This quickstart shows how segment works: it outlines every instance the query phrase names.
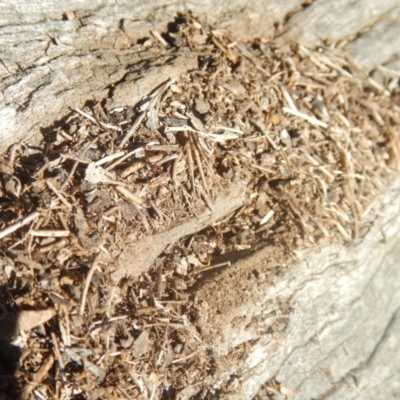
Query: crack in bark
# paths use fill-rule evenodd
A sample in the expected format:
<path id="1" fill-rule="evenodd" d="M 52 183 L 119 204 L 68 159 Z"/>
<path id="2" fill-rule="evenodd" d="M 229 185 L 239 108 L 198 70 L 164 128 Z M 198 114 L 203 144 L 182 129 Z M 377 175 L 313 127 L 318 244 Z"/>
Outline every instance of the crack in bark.
<path id="1" fill-rule="evenodd" d="M 347 45 L 351 44 L 357 40 L 361 37 L 367 34 L 380 22 L 393 12 L 394 9 L 398 7 L 395 6 L 383 13 L 377 16 L 377 18 L 371 22 L 368 23 L 357 32 L 351 36 L 355 36 L 350 40 L 348 41 Z"/>

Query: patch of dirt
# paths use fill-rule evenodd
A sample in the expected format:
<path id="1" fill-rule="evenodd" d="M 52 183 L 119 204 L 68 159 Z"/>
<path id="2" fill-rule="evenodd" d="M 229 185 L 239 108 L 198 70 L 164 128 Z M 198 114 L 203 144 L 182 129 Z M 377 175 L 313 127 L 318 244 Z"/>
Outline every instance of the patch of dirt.
<path id="1" fill-rule="evenodd" d="M 205 323 L 212 333 L 212 318 L 218 313 L 228 313 L 241 301 L 243 279 L 270 280 L 297 258 L 296 250 L 356 239 L 366 233 L 375 215 L 375 208 L 382 187 L 399 164 L 398 147 L 399 108 L 392 100 L 392 94 L 369 79 L 346 52 L 332 47 L 312 51 L 292 43 L 258 38 L 242 44 L 225 31 L 211 30 L 188 14 L 180 17 L 171 29 L 146 44 L 170 53 L 189 53 L 197 57 L 198 67 L 151 89 L 135 107 L 106 108 L 107 101 L 72 111 L 69 117 L 48 128 L 40 148 L 16 143 L 1 159 L 0 228 L 5 315 L 14 315 L 24 309 L 38 312 L 37 324 L 25 325 L 21 320 L 5 341 L 22 352 L 18 376 L 11 386 L 4 378 L 4 393 L 20 392 L 21 398 L 66 399 L 136 398 L 140 399 L 215 398 L 217 389 L 204 383 L 216 371 L 215 358 L 201 335 Z M 209 300 L 214 293 L 195 296 L 205 280 L 215 279 L 215 274 L 223 270 L 231 272 L 231 287 L 222 288 L 225 298 L 223 310 Z M 269 247 L 270 258 L 264 260 L 256 271 L 234 271 L 234 261 L 265 245 Z M 198 310 L 208 306 L 208 320 L 200 320 Z M 246 345 L 242 343 L 234 354 L 238 363 Z M 219 390 L 228 393 L 232 386 L 227 380 Z"/>

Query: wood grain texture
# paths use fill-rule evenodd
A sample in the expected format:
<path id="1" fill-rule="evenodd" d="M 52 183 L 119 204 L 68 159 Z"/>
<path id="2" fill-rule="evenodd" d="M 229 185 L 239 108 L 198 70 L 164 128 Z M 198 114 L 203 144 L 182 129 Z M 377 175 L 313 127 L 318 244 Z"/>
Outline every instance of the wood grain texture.
<path id="1" fill-rule="evenodd" d="M 400 1 L 396 7 L 391 9 L 381 16 L 377 22 L 371 26 L 369 30 L 355 39 L 347 45 L 347 49 L 353 54 L 361 65 L 368 70 L 372 70 L 378 65 L 390 62 L 392 58 L 400 53 Z"/>
<path id="2" fill-rule="evenodd" d="M 175 1 L 155 0 L 147 2 L 122 0 L 117 2 L 111 0 L 83 1 L 74 0 L 67 3 L 33 0 L 11 1 L 1 0 L 0 37 L 0 153 L 20 139 L 38 140 L 42 128 L 65 116 L 71 107 L 82 107 L 87 100 L 101 100 L 110 96 L 111 89 L 118 93 L 118 84 L 123 84 L 138 73 L 141 65 L 154 56 L 151 51 L 139 53 L 134 47 L 138 40 L 149 36 L 150 29 L 165 30 L 167 23 L 173 21 L 178 12 L 190 10 L 217 28 L 226 28 L 241 40 L 255 35 L 272 36 L 277 23 L 284 21 L 287 15 L 291 15 L 283 31 L 287 37 L 303 44 L 313 46 L 328 38 L 338 40 L 358 34 L 365 28 L 377 25 L 369 34 L 359 36 L 351 47 L 364 65 L 371 69 L 389 58 L 400 51 L 398 42 L 400 26 L 390 14 L 399 4 L 399 0 L 380 2 L 372 0 L 341 0 L 333 2 L 326 0 L 316 0 L 309 6 L 302 9 L 300 0 L 286 0 L 281 2 L 258 0 L 236 0 L 220 2 L 215 0 L 191 1 Z M 125 95 L 116 101 L 112 99 L 112 105 L 132 104 L 132 98 L 140 96 L 147 85 L 149 91 L 155 87 L 145 82 L 130 98 Z M 74 19 L 66 19 L 65 12 L 74 12 Z M 367 54 L 370 48 L 377 49 L 377 56 Z M 390 32 L 384 32 L 385 25 L 390 23 Z M 134 78 L 125 89 L 130 85 L 136 87 Z M 142 69 L 142 75 L 146 75 L 146 69 Z"/>
<path id="3" fill-rule="evenodd" d="M 316 0 L 311 5 L 300 12 L 294 14 L 288 21 L 283 30 L 283 36 L 309 47 L 319 46 L 326 41 L 347 43 L 345 48 L 352 53 L 359 63 L 368 71 L 372 71 L 380 65 L 384 65 L 396 72 L 400 72 L 400 68 L 397 62 L 393 62 L 400 56 L 400 0 L 392 0 L 381 2 L 373 0 L 361 0 L 355 1 L 341 0 L 333 2 L 326 0 Z M 382 84 L 385 80 L 382 73 L 374 74 L 375 79 Z"/>
<path id="4" fill-rule="evenodd" d="M 229 395 L 229 399 L 252 399 L 261 384 L 273 378 L 280 382 L 282 386 L 293 392 L 295 399 L 387 399 L 398 398 L 393 393 L 399 394 L 400 354 L 400 267 L 400 182 L 398 178 L 387 191 L 381 205 L 381 217 L 374 224 L 365 238 L 354 245 L 334 245 L 303 255 L 303 261 L 293 265 L 273 281 L 261 280 L 249 277 L 249 270 L 257 271 L 258 276 L 271 270 L 271 249 L 267 248 L 240 262 L 213 280 L 206 283 L 196 294 L 196 303 L 209 305 L 200 312 L 198 319 L 201 325 L 202 339 L 216 357 L 216 365 L 223 365 L 208 384 L 218 386 L 234 375 L 240 383 L 236 393 Z M 245 359 L 239 364 L 227 364 L 223 362 L 225 356 L 236 350 L 247 342 Z M 243 293 L 241 299 L 234 304 L 231 300 L 237 292 Z M 235 282 L 230 278 L 236 274 Z"/>
<path id="5" fill-rule="evenodd" d="M 376 23 L 385 15 L 399 5 L 399 0 L 378 1 L 374 0 L 359 0 L 355 1 L 347 0 L 338 0 L 334 1 L 326 0 L 315 0 L 311 5 L 300 12 L 293 15 L 286 25 L 285 30 L 285 35 L 296 41 L 308 46 L 314 46 L 319 44 L 328 39 L 332 41 L 339 41 L 351 36 L 357 35 Z"/>

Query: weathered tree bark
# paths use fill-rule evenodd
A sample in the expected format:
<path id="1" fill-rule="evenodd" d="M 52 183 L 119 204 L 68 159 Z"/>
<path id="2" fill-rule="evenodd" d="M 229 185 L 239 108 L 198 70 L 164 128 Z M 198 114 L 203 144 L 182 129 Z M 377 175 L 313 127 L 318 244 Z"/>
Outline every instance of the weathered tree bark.
<path id="1" fill-rule="evenodd" d="M 234 0 L 227 2 L 212 0 L 193 2 L 155 0 L 146 2 L 122 0 L 116 4 L 112 0 L 62 2 L 42 1 L 4 1 L 0 2 L 2 13 L 0 23 L 0 75 L 2 79 L 0 101 L 0 151 L 4 151 L 13 142 L 31 136 L 40 138 L 40 129 L 47 126 L 68 113 L 69 107 L 82 106 L 87 100 L 99 100 L 110 97 L 112 106 L 133 104 L 146 91 L 157 85 L 159 76 L 174 76 L 194 67 L 194 60 L 171 56 L 156 59 L 150 49 L 145 52 L 135 49 L 136 40 L 148 37 L 151 29 L 164 30 L 167 23 L 174 20 L 177 13 L 189 9 L 217 27 L 230 29 L 240 39 L 256 34 L 272 35 L 275 25 L 289 18 L 282 31 L 288 38 L 310 46 L 319 44 L 323 40 L 345 41 L 354 38 L 348 45 L 364 66 L 371 70 L 378 64 L 390 63 L 394 68 L 400 46 L 400 36 L 397 22 L 400 8 L 399 0 L 380 2 L 373 0 L 363 0 L 355 2 L 344 0 L 333 2 L 317 0 L 303 10 L 301 0 L 269 1 Z M 154 66 L 165 69 L 160 73 Z"/>
<path id="2" fill-rule="evenodd" d="M 60 2 L 3 0 L 0 4 L 2 11 L 0 18 L 0 152 L 20 139 L 39 140 L 43 128 L 66 115 L 71 107 L 82 107 L 86 101 L 109 98 L 109 108 L 132 105 L 168 77 L 176 76 L 195 67 L 197 60 L 182 56 L 155 57 L 151 50 L 137 52 L 136 40 L 149 37 L 151 29 L 162 31 L 178 12 L 189 9 L 215 26 L 229 29 L 240 39 L 256 34 L 272 35 L 277 26 L 285 37 L 309 46 L 317 45 L 326 40 L 342 42 L 369 71 L 380 65 L 387 66 L 393 75 L 400 72 L 400 1 L 352 0 L 331 1 L 317 0 L 306 6 L 299 0 L 271 1 L 248 1 L 244 0 L 191 2 L 156 0 L 146 2 L 123 0 L 116 2 L 109 0 Z M 400 180 L 395 180 L 381 200 L 382 215 L 363 240 L 350 246 L 334 245 L 304 255 L 304 261 L 284 269 L 284 273 L 270 282 L 250 278 L 249 271 L 257 271 L 258 276 L 268 276 L 267 262 L 271 249 L 266 249 L 237 264 L 214 281 L 207 282 L 196 294 L 197 299 L 207 299 L 209 306 L 199 316 L 205 343 L 214 350 L 217 361 L 240 345 L 248 343 L 247 354 L 241 365 L 227 365 L 221 362 L 211 383 L 217 387 L 230 380 L 235 389 L 230 398 L 253 398 L 262 383 L 274 378 L 300 399 L 398 398 L 400 394 L 400 268 L 396 265 L 400 255 Z M 225 301 L 232 290 L 244 292 L 240 304 L 230 304 Z M 242 277 L 243 286 L 231 285 L 230 274 Z M 192 393 L 181 392 L 181 398 L 188 398 Z"/>

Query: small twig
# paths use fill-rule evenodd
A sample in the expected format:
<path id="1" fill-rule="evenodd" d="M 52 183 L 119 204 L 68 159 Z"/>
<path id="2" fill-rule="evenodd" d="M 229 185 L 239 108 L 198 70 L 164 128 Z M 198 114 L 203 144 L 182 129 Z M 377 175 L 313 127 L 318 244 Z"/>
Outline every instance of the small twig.
<path id="1" fill-rule="evenodd" d="M 177 175 L 178 171 L 178 167 L 179 163 L 182 158 L 183 153 L 180 152 L 175 160 L 174 165 L 173 163 L 172 174 L 172 182 L 175 188 L 176 187 L 178 186 Z"/>
<path id="2" fill-rule="evenodd" d="M 231 266 L 231 262 L 229 261 L 225 261 L 227 262 L 222 262 L 217 264 L 211 265 L 204 267 L 198 268 L 190 272 L 189 275 L 196 275 L 203 272 L 217 268 L 227 266 L 225 267 L 229 267 Z"/>
<path id="3" fill-rule="evenodd" d="M 86 162 L 75 158 L 75 161 L 68 176 L 65 181 L 61 186 L 60 189 L 61 191 L 65 189 L 68 183 L 74 174 L 80 162 L 83 163 L 90 163 L 91 161 Z M 80 158 L 86 157 L 85 156 L 87 152 L 93 144 L 97 142 L 98 138 L 97 136 L 96 138 L 87 144 L 80 155 Z M 65 154 L 64 158 L 72 158 L 66 155 Z"/>
<path id="4" fill-rule="evenodd" d="M 331 222 L 336 226 L 338 230 L 346 241 L 351 241 L 352 238 L 351 237 L 347 232 L 343 226 L 336 220 L 335 219 L 331 219 L 330 222 Z"/>
<path id="5" fill-rule="evenodd" d="M 202 165 L 199 152 L 195 145 L 193 137 L 190 136 L 192 148 L 195 156 L 195 159 L 196 163 L 200 176 L 203 187 L 206 193 L 209 193 L 208 185 L 207 184 L 202 166 Z"/>
<path id="6" fill-rule="evenodd" d="M 319 127 L 327 128 L 328 126 L 328 124 L 316 118 L 305 114 L 287 107 L 283 107 L 282 110 L 287 113 L 291 114 L 295 116 L 303 119 L 314 125 L 321 126 Z"/>
<path id="7" fill-rule="evenodd" d="M 298 219 L 305 235 L 310 231 L 309 227 L 305 221 L 300 210 L 296 206 L 292 200 L 288 199 L 286 200 L 289 207 L 289 208 L 292 212 Z"/>
<path id="8" fill-rule="evenodd" d="M 87 295 L 92 278 L 96 270 L 100 270 L 100 265 L 99 267 L 100 261 L 100 257 L 101 256 L 97 255 L 94 260 L 86 278 L 84 288 L 82 294 L 79 315 L 83 315 L 85 307 Z"/>
<path id="9" fill-rule="evenodd" d="M 131 128 L 122 140 L 118 147 L 120 149 L 122 149 L 128 141 L 133 135 L 136 131 L 143 120 L 145 116 L 148 109 L 152 108 L 159 98 L 171 85 L 174 81 L 173 79 L 170 79 L 161 86 L 152 96 L 152 98 L 138 117 L 135 122 Z"/>
<path id="10" fill-rule="evenodd" d="M 275 172 L 274 170 L 262 167 L 255 164 L 249 164 L 250 166 L 254 168 L 270 174 L 276 173 Z"/>
<path id="11" fill-rule="evenodd" d="M 51 332 L 51 336 L 54 348 L 54 352 L 59 365 L 60 372 L 61 378 L 63 385 L 66 385 L 66 381 L 64 373 L 64 364 L 62 360 L 61 354 L 59 348 L 56 336 L 54 332 Z"/>
<path id="12" fill-rule="evenodd" d="M 29 236 L 28 246 L 27 247 L 27 251 L 29 255 L 29 258 L 31 258 L 32 249 L 34 241 L 34 236 L 30 235 L 30 232 L 33 230 L 39 229 L 42 225 L 43 223 L 43 219 L 44 218 L 40 217 L 33 223 L 31 225 L 28 232 L 27 231 L 27 236 Z"/>
<path id="13" fill-rule="evenodd" d="M 95 117 L 93 117 L 79 109 L 80 108 L 75 108 L 74 110 L 97 125 L 102 127 L 105 130 L 110 129 L 118 131 L 122 131 L 122 129 L 120 127 L 114 126 L 110 124 L 105 123 L 99 120 Z"/>
<path id="14" fill-rule="evenodd" d="M 157 299 L 161 299 L 162 295 L 162 262 L 160 262 L 156 269 L 156 281 L 155 294 Z"/>
<path id="15" fill-rule="evenodd" d="M 70 211 L 72 211 L 72 206 L 57 189 L 53 186 L 49 180 L 46 180 L 46 182 L 48 186 L 56 195 L 60 200 L 67 208 Z"/>
<path id="16" fill-rule="evenodd" d="M 109 129 L 121 132 L 124 130 L 120 127 L 105 123 L 99 120 L 98 122 L 101 126 L 103 129 L 107 130 Z"/>
<path id="17" fill-rule="evenodd" d="M 146 144 L 145 148 L 146 150 L 157 151 L 167 151 L 165 152 L 171 151 L 175 152 L 180 151 L 180 146 L 178 145 L 164 145 L 156 144 L 148 143 L 150 144 Z"/>
<path id="18" fill-rule="evenodd" d="M 147 232 L 150 232 L 150 227 L 146 217 L 143 213 L 141 204 L 144 203 L 144 200 L 134 194 L 124 187 L 120 186 L 115 187 L 119 193 L 133 206 L 138 213 Z"/>
<path id="19" fill-rule="evenodd" d="M 141 218 L 143 224 L 146 231 L 149 232 L 150 232 L 150 226 L 147 220 L 147 218 L 142 211 L 142 207 L 141 209 L 136 203 L 133 202 L 131 203 Z"/>
<path id="20" fill-rule="evenodd" d="M 121 151 L 107 156 L 95 162 L 95 165 L 101 165 L 120 157 L 124 156 L 126 152 L 125 151 Z"/>
<path id="21" fill-rule="evenodd" d="M 150 32 L 164 47 L 168 47 L 168 43 L 165 40 L 160 34 L 158 31 L 154 30 L 150 30 Z"/>
<path id="22" fill-rule="evenodd" d="M 97 125 L 99 125 L 98 121 L 93 117 L 83 111 L 78 108 L 75 108 L 74 110 L 84 117 Z"/>
<path id="23" fill-rule="evenodd" d="M 144 160 L 140 160 L 131 164 L 127 167 L 121 172 L 121 176 L 124 178 L 137 171 L 141 168 L 147 164 Z M 163 157 L 162 153 L 148 157 L 148 161 L 151 163 L 155 163 L 161 161 Z"/>
<path id="24" fill-rule="evenodd" d="M 62 163 L 64 159 L 63 157 L 60 157 L 56 159 L 44 164 L 40 169 L 33 174 L 34 177 L 37 177 L 49 167 L 53 168 L 54 167 L 61 164 Z"/>
<path id="25" fill-rule="evenodd" d="M 89 159 L 86 159 L 82 156 L 66 154 L 60 153 L 62 154 L 60 154 L 63 159 L 71 160 L 77 162 L 79 165 L 79 163 L 86 164 L 90 164 L 93 162 Z"/>
<path id="26" fill-rule="evenodd" d="M 139 115 L 135 122 L 132 126 L 128 132 L 122 140 L 118 148 L 123 148 L 123 147 L 133 135 L 136 131 L 140 125 L 144 118 L 146 114 L 146 111 L 142 111 Z"/>
<path id="27" fill-rule="evenodd" d="M 114 287 L 112 287 L 111 291 L 110 296 L 107 302 L 106 312 L 105 313 L 108 319 L 110 319 L 110 315 L 112 303 L 114 297 L 116 293 L 116 288 Z"/>
<path id="28" fill-rule="evenodd" d="M 39 251 L 42 253 L 51 252 L 49 251 L 60 249 L 64 247 L 68 244 L 68 241 L 64 239 L 58 241 L 56 241 L 47 245 L 39 247 Z"/>
<path id="29" fill-rule="evenodd" d="M 198 147 L 197 148 L 200 154 L 203 158 L 205 164 L 209 172 L 211 177 L 215 184 L 216 184 L 221 188 L 219 189 L 223 189 L 223 188 L 213 169 L 207 159 L 207 157 L 204 153 L 204 151 L 201 145 L 199 145 L 200 139 L 198 143 L 197 141 L 194 145 Z"/>
<path id="30" fill-rule="evenodd" d="M 45 164 L 48 171 L 51 173 L 53 172 L 53 169 L 48 158 L 49 157 L 44 157 Z"/>
<path id="31" fill-rule="evenodd" d="M 274 149 L 278 151 L 279 149 L 279 148 L 275 143 L 265 128 L 262 123 L 254 119 L 250 119 L 250 122 L 257 127 L 266 138 L 270 144 Z"/>
<path id="32" fill-rule="evenodd" d="M 126 178 L 127 177 L 131 174 L 137 171 L 142 168 L 145 164 L 145 162 L 141 160 L 139 161 L 137 161 L 131 164 L 123 170 L 122 169 L 121 176 L 122 178 Z"/>
<path id="33" fill-rule="evenodd" d="M 354 76 L 349 73 L 349 72 L 345 70 L 341 67 L 335 64 L 329 59 L 326 57 L 322 55 L 319 55 L 319 60 L 324 64 L 334 70 L 340 73 L 344 76 L 345 76 L 351 80 L 355 80 Z"/>
<path id="34" fill-rule="evenodd" d="M 235 215 L 235 211 L 227 215 L 227 217 L 223 218 L 223 219 L 216 222 L 211 225 L 214 227 L 225 223 Z"/>
<path id="35" fill-rule="evenodd" d="M 69 229 L 67 222 L 65 220 L 64 216 L 60 211 L 57 215 L 60 222 L 64 229 L 64 230 L 68 231 Z"/>
<path id="36" fill-rule="evenodd" d="M 126 154 L 122 157 L 109 166 L 104 169 L 107 171 L 109 171 L 113 169 L 118 165 L 120 164 L 132 155 L 133 155 L 140 152 L 144 150 L 144 147 L 140 147 Z M 150 142 L 145 146 L 148 146 L 157 142 Z"/>
<path id="37" fill-rule="evenodd" d="M 204 190 L 199 182 L 198 183 L 197 181 L 196 186 L 200 192 L 200 193 L 208 208 L 212 211 L 214 211 L 214 208 L 210 199 L 207 194 Z"/>
<path id="38" fill-rule="evenodd" d="M 126 188 L 122 186 L 116 186 L 116 190 L 127 200 L 131 203 L 134 203 L 135 205 L 140 207 L 144 202 L 144 199 L 141 198 L 130 191 Z"/>
<path id="39" fill-rule="evenodd" d="M 289 94 L 283 86 L 280 86 L 280 88 L 282 92 L 283 96 L 285 99 L 288 105 L 292 110 L 297 112 L 298 110 L 293 100 L 290 96 Z"/>
<path id="40" fill-rule="evenodd" d="M 224 126 L 220 125 L 216 125 L 215 127 L 216 129 L 220 129 L 226 131 L 236 133 L 242 135 L 245 133 L 242 130 L 234 128 Z"/>
<path id="41" fill-rule="evenodd" d="M 8 157 L 9 161 L 10 164 L 14 164 L 17 152 L 17 150 L 20 150 L 22 145 L 21 143 L 17 143 L 13 145 L 12 145 L 10 149 Z"/>
<path id="42" fill-rule="evenodd" d="M 0 232 L 0 239 L 2 239 L 8 235 L 14 232 L 23 226 L 28 224 L 40 215 L 41 214 L 37 211 L 30 213 L 29 215 L 18 222 L 9 226 L 1 231 Z"/>
<path id="43" fill-rule="evenodd" d="M 129 400 L 132 398 L 121 386 L 114 386 L 117 390 L 118 391 L 124 396 L 125 396 L 126 399 Z"/>
<path id="44" fill-rule="evenodd" d="M 73 139 L 73 137 L 68 134 L 62 129 L 61 128 L 58 132 L 63 138 L 69 141 L 72 141 Z"/>
<path id="45" fill-rule="evenodd" d="M 159 218 L 160 219 L 162 219 L 163 215 L 161 211 L 156 205 L 153 200 L 150 199 L 149 202 L 151 206 Z"/>
<path id="46" fill-rule="evenodd" d="M 267 223 L 273 216 L 275 212 L 275 211 L 271 209 L 272 210 L 269 210 L 267 214 L 264 216 L 260 222 L 260 225 L 263 225 Z"/>
<path id="47" fill-rule="evenodd" d="M 166 156 L 157 162 L 155 163 L 159 166 L 160 166 L 165 163 L 176 159 L 179 157 L 178 153 L 177 153 Z"/>
<path id="48" fill-rule="evenodd" d="M 181 192 L 187 205 L 189 210 L 193 216 L 197 219 L 198 219 L 197 215 L 194 211 L 194 210 L 190 201 L 190 194 L 185 190 L 184 186 L 181 186 Z M 193 185 L 193 189 L 194 191 L 194 187 Z"/>
<path id="49" fill-rule="evenodd" d="M 320 166 L 314 169 L 319 170 L 323 173 L 329 178 L 329 182 L 331 182 L 335 180 L 335 176 L 330 173 L 324 166 Z"/>
<path id="50" fill-rule="evenodd" d="M 23 400 L 28 400 L 33 389 L 42 382 L 53 365 L 54 361 L 54 357 L 51 353 L 47 359 L 37 371 L 34 374 L 33 373 L 29 382 L 25 387 L 22 393 L 21 398 Z"/>
<path id="51" fill-rule="evenodd" d="M 218 143 L 224 143 L 229 140 L 231 140 L 240 139 L 240 135 L 236 133 L 229 131 L 224 132 L 226 133 L 220 134 L 216 134 L 208 132 L 206 132 L 194 129 L 189 126 L 184 126 L 186 127 L 169 127 L 165 129 L 165 132 L 184 132 L 188 131 L 193 132 L 199 135 L 210 139 L 213 140 Z"/>
<path id="52" fill-rule="evenodd" d="M 186 147 L 187 158 L 188 164 L 189 174 L 192 186 L 192 190 L 193 192 L 195 187 L 194 182 L 194 171 L 193 158 L 191 149 L 190 142 L 188 142 L 185 147 Z"/>
<path id="53" fill-rule="evenodd" d="M 193 357 L 193 356 L 201 351 L 201 349 L 199 349 L 190 354 L 184 357 L 177 359 L 173 361 L 172 360 L 172 364 L 174 364 L 188 359 Z"/>
<path id="54" fill-rule="evenodd" d="M 66 237 L 70 235 L 70 231 L 68 230 L 33 230 L 29 233 L 32 235 L 36 237 Z"/>
<path id="55" fill-rule="evenodd" d="M 243 55 L 251 62 L 254 64 L 257 69 L 267 75 L 268 75 L 268 72 L 257 62 L 257 58 L 247 50 L 246 46 L 239 42 L 236 42 L 235 44 L 237 48 L 240 52 Z"/>

